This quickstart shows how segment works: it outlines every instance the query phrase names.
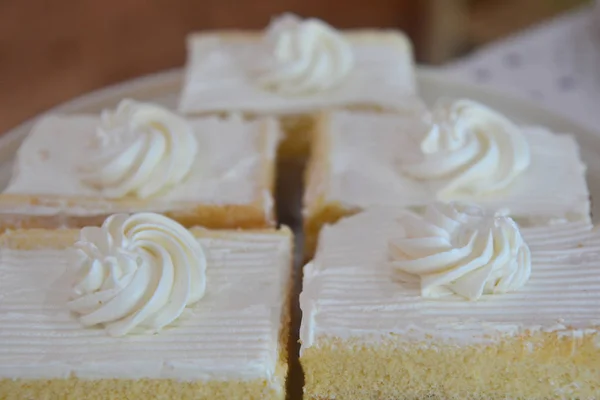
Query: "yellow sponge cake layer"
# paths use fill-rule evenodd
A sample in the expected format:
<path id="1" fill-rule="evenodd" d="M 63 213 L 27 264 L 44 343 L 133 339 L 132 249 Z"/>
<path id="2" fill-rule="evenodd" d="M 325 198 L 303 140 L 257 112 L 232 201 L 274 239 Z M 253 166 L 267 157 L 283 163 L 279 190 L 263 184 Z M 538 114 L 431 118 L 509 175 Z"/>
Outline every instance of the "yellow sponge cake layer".
<path id="1" fill-rule="evenodd" d="M 407 343 L 400 340 L 391 339 L 373 346 L 362 344 L 356 341 L 324 338 L 320 339 L 318 347 L 312 347 L 303 352 L 301 360 L 305 373 L 305 392 L 308 399 L 375 399 L 382 400 L 427 399 L 487 400 L 522 399 L 541 400 L 559 398 L 596 399 L 600 390 L 599 371 L 600 361 L 600 335 L 596 333 L 582 337 L 575 337 L 556 333 L 527 334 L 492 345 L 482 345 L 463 347 L 422 342 Z"/>

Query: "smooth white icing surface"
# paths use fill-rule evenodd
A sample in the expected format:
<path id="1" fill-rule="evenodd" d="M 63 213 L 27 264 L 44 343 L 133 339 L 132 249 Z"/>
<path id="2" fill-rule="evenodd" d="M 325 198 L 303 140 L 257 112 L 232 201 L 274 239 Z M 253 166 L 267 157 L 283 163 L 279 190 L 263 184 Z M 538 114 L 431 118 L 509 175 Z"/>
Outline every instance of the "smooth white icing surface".
<path id="1" fill-rule="evenodd" d="M 520 289 L 529 279 L 531 272 L 531 259 L 529 247 L 523 240 L 519 227 L 510 217 L 504 215 L 501 211 L 491 212 L 477 206 L 451 202 L 453 203 L 433 203 L 427 206 L 422 215 L 407 212 L 405 216 L 398 218 L 399 229 L 404 231 L 404 237 L 390 241 L 390 264 L 393 270 L 397 271 L 398 278 L 407 282 L 414 282 L 415 277 L 420 284 L 422 297 L 440 298 L 453 293 L 471 300 L 477 300 L 484 294 L 500 294 Z"/>
<path id="2" fill-rule="evenodd" d="M 259 184 L 263 184 L 263 169 L 261 164 L 266 159 L 274 164 L 279 132 L 276 122 L 271 119 L 258 120 L 249 122 L 238 118 L 222 119 L 215 117 L 189 119 L 199 146 L 198 153 L 191 170 L 180 184 L 152 199 L 153 207 L 150 211 L 160 211 L 204 203 L 209 204 L 248 204 L 263 198 L 264 194 L 260 192 Z M 86 115 L 68 116 L 45 116 L 37 123 L 23 143 L 18 152 L 11 181 L 4 193 L 37 195 L 78 196 L 101 197 L 101 192 L 81 182 L 78 168 L 96 154 L 92 144 L 100 118 Z M 30 214 L 56 214 L 56 209 L 38 206 L 27 205 L 26 212 Z M 67 211 L 71 214 L 85 214 L 95 211 L 72 208 Z M 267 152 L 263 150 L 262 133 L 267 130 Z M 107 201 L 105 212 L 110 210 L 110 205 Z"/>
<path id="3" fill-rule="evenodd" d="M 167 109 L 154 104 L 137 102 L 129 99 L 123 99 L 114 110 L 105 110 L 101 113 L 96 139 L 92 145 L 94 150 L 94 157 L 79 166 L 84 182 L 100 190 L 103 197 L 116 198 L 132 195 L 141 198 L 147 198 L 169 190 L 183 180 L 190 172 L 198 153 L 198 142 L 191 125 L 185 118 Z"/>
<path id="4" fill-rule="evenodd" d="M 180 317 L 186 307 L 191 305 L 203 298 L 206 288 L 206 255 L 202 246 L 192 233 L 175 221 L 162 215 L 153 213 L 138 213 L 133 215 L 115 214 L 107 218 L 101 227 L 84 227 L 80 232 L 79 240 L 74 245 L 71 267 L 72 273 L 65 276 L 73 283 L 72 297 L 68 304 L 69 309 L 78 314 L 83 326 L 103 325 L 110 336 L 122 336 L 132 332 L 156 333 Z"/>
<path id="5" fill-rule="evenodd" d="M 335 225 L 325 226 L 321 232 L 317 254 L 314 260 L 304 268 L 303 290 L 299 300 L 303 314 L 300 336 L 303 350 L 312 346 L 318 346 L 320 337 L 356 338 L 367 343 L 376 343 L 383 338 L 420 342 L 441 341 L 462 345 L 491 342 L 507 335 L 516 335 L 527 330 L 556 332 L 560 335 L 579 337 L 583 334 L 600 333 L 600 275 L 597 270 L 600 263 L 600 233 L 593 230 L 590 224 L 582 221 L 532 228 L 522 228 L 521 233 L 531 249 L 532 263 L 531 279 L 518 291 L 499 295 L 484 295 L 478 302 L 469 302 L 458 296 L 435 300 L 422 298 L 419 282 L 408 283 L 395 280 L 388 261 L 389 241 L 404 235 L 397 221 L 404 212 L 398 209 L 376 208 L 343 220 Z"/>
<path id="6" fill-rule="evenodd" d="M 258 82 L 267 89 L 278 93 L 290 95 L 300 95 L 308 93 L 316 93 L 328 90 L 340 84 L 354 67 L 354 54 L 350 45 L 343 34 L 319 19 L 302 19 L 292 14 L 285 14 L 272 21 L 268 28 L 264 38 L 272 47 L 268 68 L 258 78 Z"/>
<path id="7" fill-rule="evenodd" d="M 294 114 L 312 112 L 323 108 L 351 106 L 377 106 L 394 110 L 413 110 L 422 108 L 422 102 L 417 98 L 411 45 L 402 33 L 380 31 L 377 35 L 369 32 L 370 37 L 362 41 L 347 35 L 353 54 L 354 66 L 343 81 L 331 89 L 305 95 L 288 95 L 264 89 L 257 80 L 269 66 L 272 50 L 263 33 L 256 36 L 228 38 L 217 33 L 191 35 L 188 39 L 188 56 L 185 81 L 178 109 L 185 113 L 203 113 L 229 111 L 237 111 L 260 114 Z"/>
<path id="8" fill-rule="evenodd" d="M 423 157 L 420 145 L 429 128 L 426 118 L 339 111 L 331 114 L 326 135 L 329 142 L 328 164 L 330 169 L 321 179 L 326 201 L 339 202 L 349 207 L 396 206 L 402 207 L 421 206 L 439 199 L 437 192 L 448 183 L 447 179 L 429 180 L 419 180 L 406 175 L 402 169 L 403 165 L 417 161 Z M 585 176 L 585 167 L 580 158 L 578 145 L 572 136 L 555 134 L 541 127 L 523 127 L 523 132 L 530 148 L 531 160 L 530 166 L 505 189 L 487 194 L 475 195 L 457 194 L 443 200 L 455 200 L 473 202 L 493 210 L 508 208 L 509 215 L 521 222 L 526 221 L 540 222 L 550 219 L 589 219 L 590 202 Z M 310 189 L 310 184 L 305 199 L 305 204 L 310 206 L 315 200 L 315 191 Z"/>
<path id="9" fill-rule="evenodd" d="M 102 327 L 84 328 L 67 307 L 71 284 L 63 279 L 68 261 L 68 250 L 46 250 L 26 251 L 0 249 L 0 378 L 68 378 L 71 374 L 84 379 L 118 378 L 122 379 L 169 378 L 185 381 L 243 379 L 267 379 L 277 388 L 281 383 L 273 376 L 279 354 L 278 341 L 290 273 L 291 253 L 290 237 L 285 235 L 233 232 L 217 237 L 199 239 L 207 254 L 207 288 L 203 299 L 185 310 L 178 320 L 155 335 L 108 336 Z"/>

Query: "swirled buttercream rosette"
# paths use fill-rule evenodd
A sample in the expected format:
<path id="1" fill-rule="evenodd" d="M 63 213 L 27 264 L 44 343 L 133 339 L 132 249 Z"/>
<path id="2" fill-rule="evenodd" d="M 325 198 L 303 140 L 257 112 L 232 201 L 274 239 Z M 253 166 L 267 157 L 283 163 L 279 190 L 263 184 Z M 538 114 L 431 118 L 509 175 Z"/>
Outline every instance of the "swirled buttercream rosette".
<path id="1" fill-rule="evenodd" d="M 69 309 L 78 315 L 80 322 L 85 326 L 103 325 L 111 336 L 121 336 L 129 333 L 136 328 L 143 331 L 156 332 L 170 324 L 181 315 L 185 307 L 195 303 L 203 297 L 206 285 L 206 256 L 200 243 L 190 232 L 178 223 L 162 215 L 150 213 L 140 213 L 132 215 L 117 214 L 108 218 L 101 227 L 89 227 L 83 228 L 73 250 L 74 283 L 72 290 L 72 299 L 68 304 Z"/>
<path id="2" fill-rule="evenodd" d="M 265 40 L 270 50 L 270 62 L 268 68 L 258 76 L 258 84 L 269 90 L 286 95 L 303 95 L 328 90 L 338 85 L 345 79 L 354 67 L 354 54 L 352 48 L 343 35 L 321 20 L 315 19 L 302 20 L 292 15 L 285 15 L 272 23 L 267 32 Z"/>
<path id="3" fill-rule="evenodd" d="M 119 198 L 130 195 L 140 198 L 147 198 L 161 193 L 179 183 L 189 174 L 198 151 L 198 143 L 191 127 L 184 118 L 164 108 L 152 104 L 135 102 L 131 100 L 123 100 L 114 111 L 105 110 L 101 115 L 98 130 L 94 144 L 97 155 L 86 164 L 81 166 L 82 180 L 85 184 L 95 188 L 106 198 Z"/>
<path id="4" fill-rule="evenodd" d="M 486 294 L 498 294 L 519 290 L 528 280 L 531 273 L 531 257 L 529 248 L 522 237 L 517 224 L 502 212 L 490 213 L 477 206 L 454 203 L 436 203 L 427 207 L 423 215 L 408 213 L 398 222 L 405 233 L 402 238 L 394 240 L 390 245 L 392 268 L 402 276 L 413 276 L 419 278 L 422 297 L 436 298 L 452 293 L 474 301 Z"/>

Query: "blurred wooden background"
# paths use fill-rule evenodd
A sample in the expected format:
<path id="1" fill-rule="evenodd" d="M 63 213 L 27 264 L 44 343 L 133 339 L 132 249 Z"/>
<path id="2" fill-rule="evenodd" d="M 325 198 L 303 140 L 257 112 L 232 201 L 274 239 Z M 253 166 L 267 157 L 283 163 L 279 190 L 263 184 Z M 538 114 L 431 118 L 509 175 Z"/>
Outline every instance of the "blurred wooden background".
<path id="1" fill-rule="evenodd" d="M 286 11 L 292 11 L 304 16 L 320 17 L 340 28 L 368 26 L 404 29 L 414 41 L 418 59 L 423 62 L 439 63 L 457 55 L 469 48 L 499 37 L 581 2 L 577 0 L 372 0 L 368 1 L 350 0 L 339 1 L 307 0 L 21 0 L 0 0 L 0 133 L 26 119 L 59 103 L 91 90 L 138 76 L 183 65 L 185 56 L 184 39 L 187 33 L 195 30 L 217 28 L 263 28 L 271 17 Z"/>

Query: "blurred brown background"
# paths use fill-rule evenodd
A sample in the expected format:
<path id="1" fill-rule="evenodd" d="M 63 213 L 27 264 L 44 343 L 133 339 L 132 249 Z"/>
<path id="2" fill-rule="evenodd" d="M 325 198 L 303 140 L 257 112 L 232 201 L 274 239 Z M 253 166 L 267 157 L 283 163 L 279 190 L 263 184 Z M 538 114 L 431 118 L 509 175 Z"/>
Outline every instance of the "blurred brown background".
<path id="1" fill-rule="evenodd" d="M 39 112 L 85 92 L 134 77 L 183 65 L 185 57 L 184 40 L 186 34 L 195 30 L 221 28 L 263 28 L 271 17 L 286 11 L 292 11 L 304 16 L 320 17 L 340 28 L 368 26 L 375 27 L 393 27 L 405 30 L 414 41 L 418 60 L 427 63 L 441 63 L 478 46 L 521 29 L 584 2 L 579 0 L 310 0 L 58 0 L 0 0 L 0 133 L 5 131 Z"/>

